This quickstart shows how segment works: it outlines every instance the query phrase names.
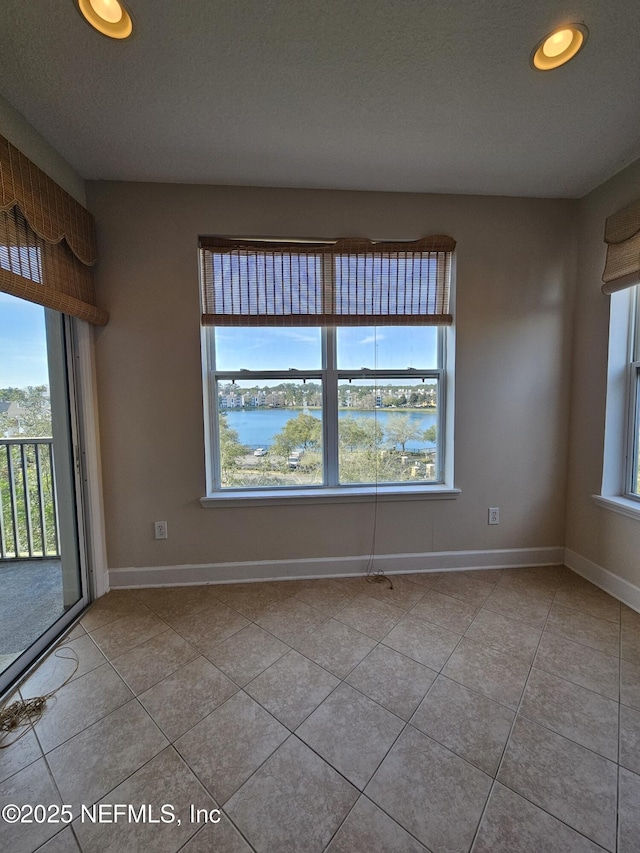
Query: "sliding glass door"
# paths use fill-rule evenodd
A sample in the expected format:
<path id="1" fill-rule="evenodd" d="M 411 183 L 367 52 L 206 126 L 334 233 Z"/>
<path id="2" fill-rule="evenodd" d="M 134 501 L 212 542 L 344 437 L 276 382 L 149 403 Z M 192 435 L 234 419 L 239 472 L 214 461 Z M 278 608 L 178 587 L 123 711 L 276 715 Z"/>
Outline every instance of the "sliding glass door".
<path id="1" fill-rule="evenodd" d="M 72 321 L 65 315 L 4 294 L 0 294 L 0 689 L 14 679 L 77 614 L 88 601 L 79 473 L 80 446 L 76 418 Z"/>

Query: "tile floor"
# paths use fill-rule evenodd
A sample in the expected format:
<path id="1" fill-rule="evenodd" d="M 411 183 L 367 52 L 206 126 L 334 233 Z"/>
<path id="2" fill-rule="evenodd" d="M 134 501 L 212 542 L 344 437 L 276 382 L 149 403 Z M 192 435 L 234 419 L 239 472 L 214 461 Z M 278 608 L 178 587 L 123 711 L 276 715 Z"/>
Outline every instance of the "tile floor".
<path id="1" fill-rule="evenodd" d="M 52 699 L 34 730 L 0 755 L 0 804 L 70 804 L 74 823 L 0 824 L 0 849 L 9 853 L 128 853 L 134 851 L 201 853 L 468 853 L 637 853 L 640 849 L 640 616 L 564 567 L 393 576 L 393 589 L 358 578 L 116 591 L 96 602 L 63 642 L 81 662 L 72 680 Z M 74 664 L 62 650 L 48 659 L 20 689 L 24 696 L 39 695 L 60 685 Z M 115 804 L 147 805 L 147 822 L 115 820 Z M 191 821 L 190 805 L 207 812 L 221 808 L 219 824 Z M 92 823 L 80 807 L 101 803 L 103 822 Z"/>

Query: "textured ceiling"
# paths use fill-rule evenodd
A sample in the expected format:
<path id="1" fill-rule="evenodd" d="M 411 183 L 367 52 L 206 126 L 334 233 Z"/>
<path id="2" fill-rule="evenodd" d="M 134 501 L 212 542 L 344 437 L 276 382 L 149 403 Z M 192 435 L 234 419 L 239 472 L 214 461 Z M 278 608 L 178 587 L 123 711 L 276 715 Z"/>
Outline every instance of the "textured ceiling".
<path id="1" fill-rule="evenodd" d="M 136 30 L 129 41 L 118 43 L 98 35 L 83 22 L 73 0 L 0 0 L 0 92 L 85 178 L 372 190 L 579 197 L 640 156 L 640 5 L 639 0 L 437 0 L 127 0 Z M 567 67 L 545 74 L 531 70 L 528 57 L 535 43 L 552 28 L 570 21 L 585 22 L 591 33 L 585 50 Z"/>

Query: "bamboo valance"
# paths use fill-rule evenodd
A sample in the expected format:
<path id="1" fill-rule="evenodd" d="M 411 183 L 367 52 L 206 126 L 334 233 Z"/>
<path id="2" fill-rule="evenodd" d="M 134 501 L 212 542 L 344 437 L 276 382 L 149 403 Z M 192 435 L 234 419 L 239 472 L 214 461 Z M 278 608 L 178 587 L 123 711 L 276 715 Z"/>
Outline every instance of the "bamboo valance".
<path id="1" fill-rule="evenodd" d="M 86 266 L 94 265 L 97 259 L 94 220 L 89 212 L 7 140 L 0 135 L 0 211 L 7 211 L 17 206 L 34 232 L 48 243 L 56 244 L 64 239 L 75 256 Z"/>
<path id="2" fill-rule="evenodd" d="M 91 267 L 96 261 L 95 227 L 92 215 L 7 140 L 0 135 L 0 290 L 10 294 L 99 325 L 107 323 L 108 313 L 97 307 Z"/>
<path id="3" fill-rule="evenodd" d="M 455 241 L 450 237 L 437 235 L 410 242 L 375 242 L 360 238 L 318 242 L 251 240 L 217 237 L 201 237 L 202 325 L 252 326 L 423 325 L 444 325 L 453 323 L 449 305 L 451 262 Z"/>
<path id="4" fill-rule="evenodd" d="M 640 200 L 607 218 L 605 228 L 605 241 L 607 245 L 607 253 L 605 267 L 602 278 L 605 283 L 602 288 L 604 293 L 609 294 L 635 285 L 640 283 Z"/>
<path id="5" fill-rule="evenodd" d="M 108 319 L 108 313 L 95 305 L 93 277 L 91 268 L 81 263 L 68 247 L 65 241 L 55 244 L 47 243 L 32 230 L 17 206 L 7 212 L 0 212 L 0 291 L 67 314 L 97 325 L 104 325 Z"/>

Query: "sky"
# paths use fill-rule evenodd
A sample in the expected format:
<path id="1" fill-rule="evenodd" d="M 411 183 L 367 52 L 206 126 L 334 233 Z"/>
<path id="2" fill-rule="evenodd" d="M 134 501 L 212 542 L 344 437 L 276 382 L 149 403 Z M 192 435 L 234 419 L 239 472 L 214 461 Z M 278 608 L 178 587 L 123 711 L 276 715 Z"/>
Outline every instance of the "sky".
<path id="1" fill-rule="evenodd" d="M 286 370 L 290 368 L 312 370 L 321 368 L 321 347 L 320 328 L 267 328 L 247 329 L 222 328 L 216 329 L 216 366 L 218 370 Z M 437 332 L 436 327 L 352 327 L 338 328 L 338 369 L 356 370 L 362 367 L 384 369 L 431 369 L 437 367 Z"/>
<path id="2" fill-rule="evenodd" d="M 13 387 L 25 387 L 31 385 L 48 385 L 49 381 L 47 363 L 44 309 L 34 304 L 0 292 L 0 388 Z"/>

